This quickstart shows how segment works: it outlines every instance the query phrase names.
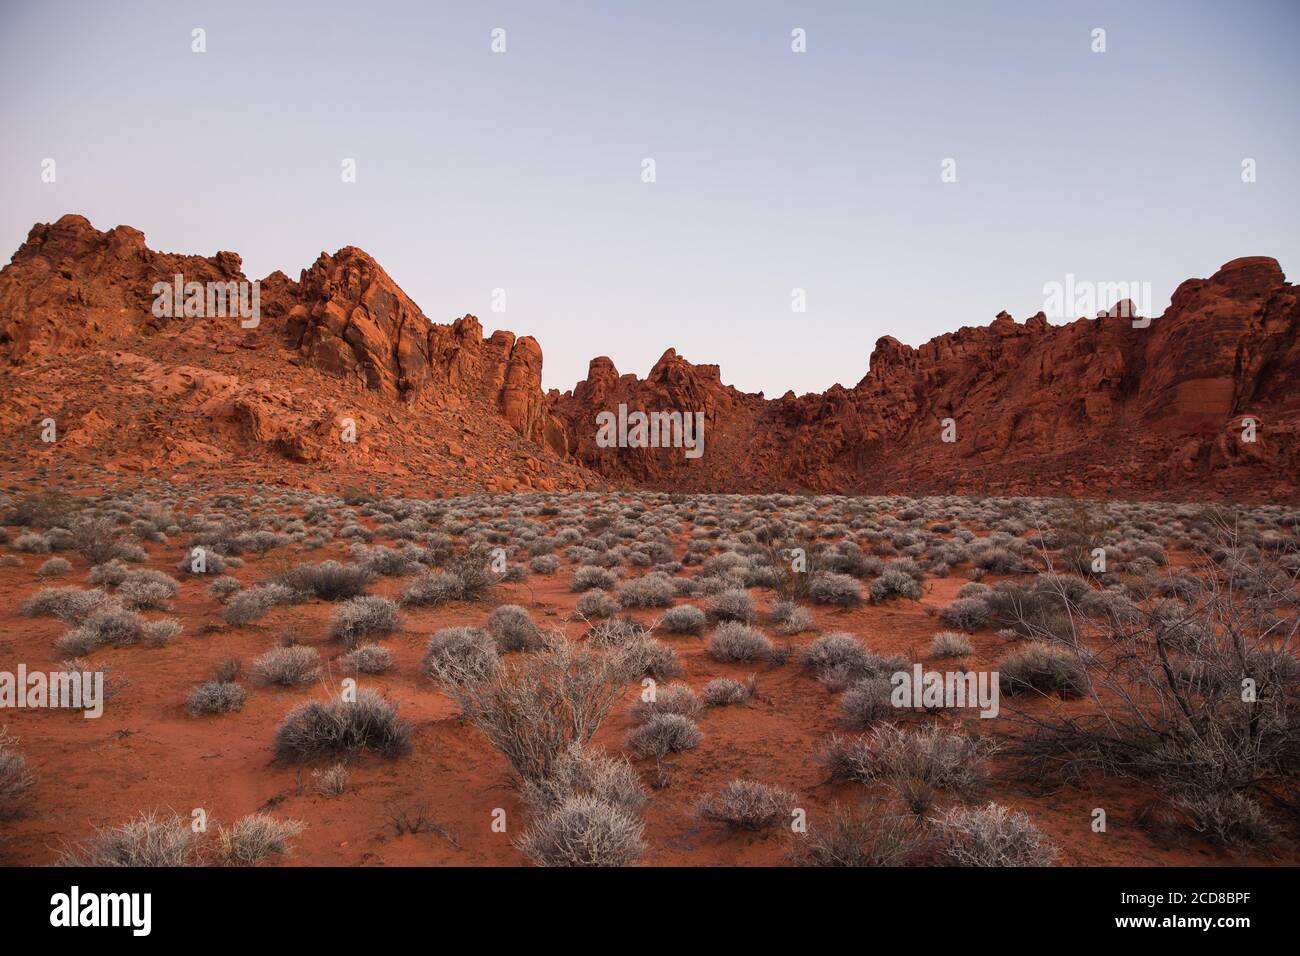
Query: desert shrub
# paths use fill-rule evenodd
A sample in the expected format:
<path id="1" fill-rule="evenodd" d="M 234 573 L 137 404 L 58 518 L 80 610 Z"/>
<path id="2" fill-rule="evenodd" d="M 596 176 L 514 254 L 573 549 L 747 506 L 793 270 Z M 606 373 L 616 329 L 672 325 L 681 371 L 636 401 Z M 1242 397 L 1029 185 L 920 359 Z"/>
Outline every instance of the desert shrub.
<path id="1" fill-rule="evenodd" d="M 619 583 L 616 588 L 616 595 L 621 605 L 625 607 L 654 608 L 671 606 L 675 593 L 671 578 L 667 575 L 659 572 L 653 572 L 644 576 Z"/>
<path id="2" fill-rule="evenodd" d="M 619 807 L 631 813 L 639 813 L 649 800 L 635 770 L 625 757 L 611 758 L 598 751 L 588 751 L 576 744 L 572 744 L 555 756 L 549 775 L 544 780 L 521 780 L 521 794 L 530 807 L 538 811 L 553 807 L 573 796 L 586 795 Z"/>
<path id="3" fill-rule="evenodd" d="M 85 844 L 65 851 L 60 860 L 61 865 L 81 867 L 177 867 L 191 865 L 196 848 L 189 822 L 174 815 L 164 817 L 142 813 L 139 817 L 118 826 L 96 830 L 96 835 Z"/>
<path id="4" fill-rule="evenodd" d="M 219 553 L 202 547 L 201 562 L 200 555 L 193 553 L 201 549 L 195 548 L 184 556 L 176 566 L 178 573 L 194 576 L 198 575 L 223 574 L 231 560 Z"/>
<path id="5" fill-rule="evenodd" d="M 789 791 L 756 781 L 745 779 L 737 779 L 731 781 L 719 791 L 703 799 L 697 806 L 697 811 L 703 819 L 724 824 L 730 828 L 756 831 L 771 827 L 789 819 L 798 797 Z"/>
<path id="6" fill-rule="evenodd" d="M 935 819 L 936 844 L 941 861 L 946 865 L 990 867 L 1023 866 L 1051 866 L 1058 854 L 1057 849 L 1051 845 L 1023 812 L 1013 811 L 994 802 L 980 808 L 953 807 Z"/>
<path id="7" fill-rule="evenodd" d="M 49 528 L 56 526 L 70 519 L 80 507 L 80 503 L 69 493 L 59 488 L 46 491 L 34 492 L 25 495 L 15 503 L 12 509 L 5 514 L 3 523 L 11 526 Z"/>
<path id="8" fill-rule="evenodd" d="M 973 653 L 973 647 L 970 641 L 965 635 L 950 631 L 935 633 L 930 646 L 930 652 L 933 657 L 939 658 L 962 657 Z"/>
<path id="9" fill-rule="evenodd" d="M 863 677 L 848 685 L 841 700 L 841 715 L 845 722 L 852 726 L 861 727 L 869 725 L 892 714 L 893 708 L 891 702 L 892 683 L 888 678 L 881 676 Z"/>
<path id="10" fill-rule="evenodd" d="M 656 689 L 652 700 L 638 700 L 633 706 L 631 713 L 633 720 L 638 723 L 643 723 L 656 713 L 674 713 L 694 719 L 698 717 L 702 710 L 702 706 L 694 691 L 687 685 L 679 683 Z"/>
<path id="11" fill-rule="evenodd" d="M 447 566 L 447 571 L 460 580 L 461 584 L 460 600 L 475 601 L 485 598 L 497 583 L 497 576 L 491 571 L 494 559 L 490 550 L 483 545 L 475 545 L 449 559 Z"/>
<path id="12" fill-rule="evenodd" d="M 10 735 L 5 728 L 0 728 L 0 821 L 18 815 L 23 809 L 27 794 L 34 780 L 27 768 L 26 760 L 17 749 L 17 739 Z"/>
<path id="13" fill-rule="evenodd" d="M 302 761 L 368 750 L 390 757 L 406 753 L 410 747 L 411 725 L 399 717 L 396 708 L 378 693 L 368 689 L 360 689 L 354 702 L 332 697 L 328 702 L 313 701 L 301 703 L 291 709 L 275 732 L 275 753 L 277 760 Z"/>
<path id="14" fill-rule="evenodd" d="M 748 623 L 755 619 L 755 613 L 752 600 L 747 591 L 736 589 L 729 589 L 714 595 L 709 599 L 706 605 L 707 616 L 714 621 L 730 621 Z"/>
<path id="15" fill-rule="evenodd" d="M 209 593 L 215 597 L 221 598 L 226 597 L 242 589 L 241 583 L 235 578 L 230 576 L 219 576 L 211 582 L 208 588 Z"/>
<path id="16" fill-rule="evenodd" d="M 488 618 L 487 629 L 496 641 L 498 652 L 533 649 L 541 644 L 541 633 L 525 607 L 517 605 L 500 605 L 492 611 Z"/>
<path id="17" fill-rule="evenodd" d="M 242 591 L 234 596 L 223 608 L 223 619 L 229 624 L 236 627 L 245 626 L 275 607 L 293 603 L 298 600 L 299 592 L 281 584 L 270 583 Z"/>
<path id="18" fill-rule="evenodd" d="M 575 613 L 581 617 L 592 620 L 597 620 L 611 617 L 621 609 L 620 604 L 605 591 L 597 588 L 593 588 L 582 593 L 575 605 Z"/>
<path id="19" fill-rule="evenodd" d="M 787 637 L 815 629 L 814 621 L 811 613 L 807 608 L 796 606 L 778 621 L 776 628 L 777 632 Z"/>
<path id="20" fill-rule="evenodd" d="M 67 622 L 75 621 L 83 618 L 104 601 L 105 595 L 101 589 L 87 590 L 73 586 L 43 588 L 25 600 L 21 606 L 21 611 L 26 617 L 51 616 Z"/>
<path id="21" fill-rule="evenodd" d="M 488 679 L 479 681 L 450 681 L 445 690 L 459 703 L 466 716 L 508 760 L 517 780 L 535 782 L 547 780 L 555 770 L 556 761 L 573 746 L 585 747 L 629 682 L 638 676 L 642 663 L 637 643 L 605 650 L 576 647 L 562 636 L 549 640 L 545 650 L 506 662 Z"/>
<path id="22" fill-rule="evenodd" d="M 61 654 L 70 657 L 83 656 L 100 647 L 108 645 L 127 646 L 139 643 L 144 636 L 145 620 L 135 612 L 116 605 L 107 604 L 94 609 L 74 628 L 53 642 L 55 650 Z"/>
<path id="23" fill-rule="evenodd" d="M 142 643 L 151 647 L 159 647 L 167 645 L 182 632 L 183 626 L 179 621 L 173 618 L 164 618 L 156 620 L 146 621 L 142 627 Z"/>
<path id="24" fill-rule="evenodd" d="M 440 630 L 431 637 L 421 664 L 423 672 L 430 678 L 440 683 L 454 687 L 476 684 L 489 680 L 499 672 L 500 664 L 496 641 L 487 631 L 471 627 L 454 627 Z"/>
<path id="25" fill-rule="evenodd" d="M 202 683 L 191 690 L 186 698 L 185 709 L 192 716 L 230 713 L 241 709 L 246 699 L 246 694 L 242 687 L 232 682 L 214 680 Z"/>
<path id="26" fill-rule="evenodd" d="M 255 659 L 249 674 L 255 682 L 290 687 L 302 686 L 315 680 L 320 671 L 320 660 L 316 649 L 303 645 L 273 648 Z"/>
<path id="27" fill-rule="evenodd" d="M 167 607 L 167 602 L 178 593 L 179 583 L 164 573 L 150 569 L 144 569 L 129 572 L 118 586 L 117 596 L 126 607 L 139 610 L 161 608 Z"/>
<path id="28" fill-rule="evenodd" d="M 978 597 L 957 598 L 939 611 L 939 618 L 945 625 L 963 631 L 972 632 L 988 624 L 992 613 L 987 603 Z"/>
<path id="29" fill-rule="evenodd" d="M 719 678 L 711 681 L 703 688 L 702 697 L 705 704 L 710 707 L 726 706 L 744 703 L 754 694 L 754 682 L 745 683 L 729 678 Z"/>
<path id="30" fill-rule="evenodd" d="M 1011 695 L 1032 691 L 1044 694 L 1057 693 L 1064 697 L 1078 697 L 1087 693 L 1089 686 L 1087 671 L 1077 652 L 1069 648 L 1057 645 L 1031 644 L 1010 653 L 999 665 L 1001 692 Z"/>
<path id="31" fill-rule="evenodd" d="M 626 742 L 629 750 L 639 758 L 653 757 L 660 758 L 669 754 L 694 749 L 702 739 L 702 734 L 692 718 L 674 713 L 659 713 L 652 716 L 629 733 Z"/>
<path id="32" fill-rule="evenodd" d="M 710 657 L 716 661 L 725 663 L 746 662 L 770 658 L 774 650 L 772 643 L 762 632 L 751 626 L 735 621 L 727 621 L 722 623 L 715 629 L 708 642 L 706 650 Z"/>
<path id="33" fill-rule="evenodd" d="M 643 825 L 636 815 L 614 804 L 586 794 L 569 797 L 543 812 L 521 839 L 519 849 L 535 862 L 544 866 L 625 866 L 631 864 L 644 852 Z"/>
<path id="34" fill-rule="evenodd" d="M 253 813 L 239 819 L 229 829 L 221 828 L 218 835 L 218 843 L 223 860 L 230 865 L 253 866 L 271 857 L 285 855 L 290 851 L 290 841 L 305 829 L 305 823 L 295 820 L 278 820 L 266 814 Z"/>
<path id="35" fill-rule="evenodd" d="M 827 824 L 814 826 L 796 845 L 791 857 L 797 865 L 824 867 L 859 867 L 902 866 L 917 862 L 927 845 L 926 831 L 914 820 L 901 815 L 872 812 L 854 813 L 836 805 Z"/>
<path id="36" fill-rule="evenodd" d="M 349 651 L 368 638 L 383 637 L 398 629 L 400 622 L 397 606 L 392 600 L 383 597 L 364 595 L 349 600 L 335 609 L 330 619 L 328 631 L 330 638 L 342 641 Z"/>
<path id="37" fill-rule="evenodd" d="M 996 627 L 1012 630 L 1021 637 L 1039 641 L 1053 641 L 1065 638 L 1071 631 L 1072 625 L 1062 596 L 1046 589 L 1027 588 L 1015 582 L 1001 582 L 983 598 L 990 609 L 990 620 Z"/>
<path id="38" fill-rule="evenodd" d="M 704 611 L 693 605 L 685 604 L 670 608 L 665 612 L 661 620 L 662 627 L 669 633 L 678 634 L 699 635 L 703 631 L 707 619 Z"/>
<path id="39" fill-rule="evenodd" d="M 529 567 L 534 573 L 543 574 L 552 574 L 559 568 L 560 560 L 555 555 L 545 554 L 533 558 L 529 563 Z"/>
<path id="40" fill-rule="evenodd" d="M 345 792 L 350 778 L 350 774 L 345 764 L 341 762 L 326 768 L 320 768 L 312 771 L 311 775 L 318 793 L 324 796 L 331 797 L 338 796 Z"/>
<path id="41" fill-rule="evenodd" d="M 351 673 L 372 675 L 388 672 L 393 666 L 393 658 L 391 653 L 386 649 L 378 645 L 370 644 L 359 647 L 341 657 L 340 661 L 343 668 Z"/>
<path id="42" fill-rule="evenodd" d="M 920 583 L 913 577 L 900 570 L 888 567 L 879 577 L 872 581 L 868 589 L 870 598 L 873 603 L 880 603 L 895 597 L 901 597 L 919 600 L 923 593 Z"/>
<path id="43" fill-rule="evenodd" d="M 347 565 L 334 560 L 327 560 L 321 563 L 299 565 L 281 577 L 278 582 L 295 591 L 306 593 L 323 600 L 336 601 L 351 599 L 363 594 L 373 578 L 372 572 L 366 567 L 359 565 Z"/>
<path id="44" fill-rule="evenodd" d="M 404 606 L 417 607 L 430 607 L 465 598 L 466 593 L 464 583 L 461 578 L 451 572 L 441 571 L 424 574 L 409 583 L 401 592 L 400 601 Z"/>
<path id="45" fill-rule="evenodd" d="M 842 607 L 851 607 L 860 604 L 863 600 L 860 585 L 856 579 L 848 575 L 831 572 L 818 572 L 813 575 L 809 583 L 808 596 L 814 603 Z"/>
<path id="46" fill-rule="evenodd" d="M 802 669 L 819 677 L 835 674 L 847 680 L 876 672 L 875 661 L 876 657 L 869 651 L 851 634 L 844 632 L 835 632 L 816 639 L 800 650 L 798 659 Z"/>
<path id="47" fill-rule="evenodd" d="M 570 589 L 574 592 L 580 592 L 596 588 L 607 591 L 615 586 L 617 582 L 617 577 L 612 571 L 593 565 L 583 565 L 575 572 L 571 582 Z"/>
<path id="48" fill-rule="evenodd" d="M 71 569 L 71 564 L 65 559 L 56 557 L 48 559 L 40 565 L 37 571 L 37 575 L 41 577 L 53 577 L 62 575 L 68 573 Z"/>
<path id="49" fill-rule="evenodd" d="M 14 550 L 22 553 L 41 554 L 50 553 L 53 549 L 48 536 L 38 533 L 31 532 L 22 534 L 15 538 L 11 545 Z"/>
<path id="50" fill-rule="evenodd" d="M 1172 807 L 1182 815 L 1188 827 L 1221 846 L 1234 849 L 1255 850 L 1266 848 L 1278 840 L 1279 829 L 1266 815 L 1258 802 L 1241 792 L 1210 792 L 1179 795 L 1172 800 Z"/>
<path id="51" fill-rule="evenodd" d="M 891 782 L 895 784 L 911 781 L 964 797 L 977 795 L 988 780 L 987 758 L 998 750 L 992 741 L 948 730 L 934 722 L 916 730 L 901 729 L 891 724 L 881 724 L 874 729 L 869 737 L 846 741 L 833 738 L 825 753 L 824 761 L 832 776 L 855 780 L 860 783 Z"/>

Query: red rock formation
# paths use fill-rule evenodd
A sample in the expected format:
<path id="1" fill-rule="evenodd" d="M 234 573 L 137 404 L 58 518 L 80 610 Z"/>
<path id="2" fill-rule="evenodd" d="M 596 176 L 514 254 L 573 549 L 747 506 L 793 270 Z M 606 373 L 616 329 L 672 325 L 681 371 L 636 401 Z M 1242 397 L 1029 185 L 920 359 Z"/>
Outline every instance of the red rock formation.
<path id="1" fill-rule="evenodd" d="M 1053 327 L 1040 313 L 1022 324 L 1001 312 L 989 326 L 963 328 L 912 348 L 887 335 L 877 342 L 864 378 L 852 387 L 770 400 L 725 386 L 717 365 L 693 365 L 669 348 L 643 380 L 598 357 L 573 392 L 542 394 L 542 350 L 534 339 L 499 330 L 487 337 L 475 316 L 434 324 L 369 255 L 351 246 L 321 257 L 295 281 L 278 272 L 261 281 L 261 324 L 248 330 L 234 320 L 154 316 L 154 284 L 179 274 L 198 282 L 245 282 L 238 255 L 224 251 L 208 258 L 153 252 L 136 229 L 95 230 L 82 216 L 68 216 L 36 227 L 0 275 L 0 356 L 6 364 L 0 426 L 26 455 L 58 461 L 50 446 L 31 446 L 33 422 L 59 416 L 70 449 L 147 469 L 260 467 L 288 461 L 314 475 L 323 471 L 405 477 L 443 488 L 589 487 L 600 480 L 715 491 L 952 492 L 1294 499 L 1300 466 L 1300 308 L 1276 261 L 1259 256 L 1232 261 L 1210 278 L 1182 283 L 1164 314 L 1145 325 L 1116 313 Z M 704 415 L 704 454 L 692 458 L 681 448 L 603 448 L 597 444 L 597 414 L 628 410 Z M 345 420 L 358 425 L 357 443 L 339 441 Z M 942 440 L 946 419 L 952 420 L 956 441 Z"/>

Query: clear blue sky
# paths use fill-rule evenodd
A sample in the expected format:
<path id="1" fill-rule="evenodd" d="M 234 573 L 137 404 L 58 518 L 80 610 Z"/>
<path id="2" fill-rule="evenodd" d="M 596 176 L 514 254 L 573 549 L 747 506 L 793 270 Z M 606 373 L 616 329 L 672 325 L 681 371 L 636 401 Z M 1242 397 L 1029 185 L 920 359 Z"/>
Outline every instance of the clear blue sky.
<path id="1" fill-rule="evenodd" d="M 1020 320 L 1041 308 L 1046 281 L 1150 281 L 1158 313 L 1177 283 L 1240 255 L 1272 254 L 1292 273 L 1300 266 L 1300 56 L 1300 3 L 1290 2 L 753 2 L 558 3 L 0 2 L 0 258 L 7 259 L 34 223 L 77 211 L 105 230 L 121 222 L 143 229 L 152 248 L 205 254 L 234 249 L 253 278 L 279 268 L 294 277 L 321 252 L 352 244 L 370 251 L 435 322 L 473 311 L 488 326 L 536 336 L 544 349 L 546 386 L 570 389 L 598 353 L 642 376 L 669 345 L 694 361 L 721 363 L 724 381 L 771 396 L 857 382 L 881 334 L 915 344 L 964 325 L 985 324 L 1004 307 Z M 807 30 L 807 54 L 791 53 L 790 30 Z M 807 313 L 790 312 L 792 288 L 807 289 Z M 357 159 L 357 183 L 341 183 L 342 158 Z M 507 290 L 507 313 L 490 312 L 491 289 Z M 506 28 L 507 53 L 491 53 L 492 28 Z M 192 28 L 207 30 L 207 53 L 191 53 Z M 1241 183 L 1242 158 L 1257 160 L 1257 183 Z M 40 182 L 43 158 L 57 160 L 57 183 Z M 1107 30 L 1107 53 L 1090 52 L 1094 27 Z M 641 182 L 642 158 L 656 159 L 658 182 Z M 956 158 L 957 183 L 940 182 L 940 163 Z"/>

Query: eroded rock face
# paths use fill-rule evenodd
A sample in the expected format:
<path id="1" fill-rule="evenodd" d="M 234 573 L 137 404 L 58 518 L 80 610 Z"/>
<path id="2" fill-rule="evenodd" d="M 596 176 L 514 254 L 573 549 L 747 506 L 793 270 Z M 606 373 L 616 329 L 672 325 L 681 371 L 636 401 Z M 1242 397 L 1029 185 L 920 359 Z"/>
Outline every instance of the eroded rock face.
<path id="1" fill-rule="evenodd" d="M 472 475 L 481 487 L 590 487 L 601 479 L 685 490 L 1130 495 L 1292 500 L 1300 477 L 1300 305 L 1276 261 L 1261 256 L 1233 260 L 1209 278 L 1183 282 L 1163 315 L 1144 323 L 1118 313 L 1053 327 L 1041 313 L 1021 323 L 1002 312 L 988 326 L 963 328 L 913 348 L 888 335 L 877 342 L 864 377 L 853 387 L 771 400 L 724 385 L 718 365 L 694 365 L 669 348 L 644 378 L 620 373 L 606 356 L 592 359 L 587 378 L 571 392 L 542 394 L 542 351 L 535 339 L 499 330 L 488 336 L 475 316 L 434 324 L 369 255 L 351 246 L 321 257 L 294 282 L 279 271 L 261 280 L 261 323 L 247 330 L 232 319 L 155 316 L 153 285 L 179 274 L 198 282 L 246 282 L 238 255 L 186 256 L 152 252 L 139 231 L 125 226 L 101 233 L 82 217 L 36 226 L 0 276 L 0 356 L 8 375 L 0 426 L 18 431 L 65 407 L 72 444 L 98 454 L 140 419 L 151 422 L 134 458 L 140 468 L 201 462 L 215 468 L 265 449 L 299 466 L 430 473 L 446 483 Z M 704 417 L 703 449 L 599 447 L 597 414 L 640 411 Z M 340 446 L 339 426 L 350 415 L 365 425 L 358 445 Z M 112 357 L 146 353 L 147 374 Z M 101 369 L 102 382 L 82 376 L 81 369 Z"/>
<path id="2" fill-rule="evenodd" d="M 645 379 L 619 374 L 606 357 L 593 360 L 587 379 L 555 402 L 580 462 L 616 480 L 707 490 L 946 491 L 1036 494 L 1176 494 L 1201 489 L 1232 497 L 1293 497 L 1300 472 L 1300 450 L 1293 439 L 1300 421 L 1300 316 L 1296 293 L 1273 258 L 1253 257 L 1227 263 L 1212 278 L 1182 283 L 1165 313 L 1148 324 L 1115 314 L 1052 327 L 1041 313 L 1021 324 L 1003 312 L 988 326 L 961 329 L 912 348 L 887 335 L 877 342 L 866 375 L 853 387 L 769 401 L 722 386 L 716 366 L 692 366 L 670 349 Z M 707 418 L 706 455 L 694 462 L 677 450 L 595 448 L 595 416 L 620 404 L 643 410 L 705 411 Z M 1245 418 L 1255 422 L 1254 441 L 1246 440 Z M 955 441 L 943 441 L 945 423 Z"/>

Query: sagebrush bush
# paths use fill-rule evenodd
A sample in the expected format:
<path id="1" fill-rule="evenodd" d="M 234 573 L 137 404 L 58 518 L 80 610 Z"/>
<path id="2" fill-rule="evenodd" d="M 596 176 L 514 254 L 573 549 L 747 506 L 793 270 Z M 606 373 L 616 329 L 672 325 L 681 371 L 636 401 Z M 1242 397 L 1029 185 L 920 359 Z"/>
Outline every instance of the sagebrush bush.
<path id="1" fill-rule="evenodd" d="M 1058 645 L 1032 644 L 1011 652 L 999 665 L 1001 691 L 1009 695 L 1030 692 L 1045 694 L 1056 693 L 1065 698 L 1080 697 L 1088 692 L 1089 682 L 1086 668 L 1075 651 Z"/>
<path id="2" fill-rule="evenodd" d="M 471 627 L 454 627 L 440 630 L 431 637 L 421 664 L 422 670 L 429 678 L 444 684 L 459 686 L 481 683 L 496 675 L 500 667 L 496 641 L 484 630 Z"/>
<path id="3" fill-rule="evenodd" d="M 856 814 L 837 805 L 833 810 L 829 822 L 811 827 L 806 835 L 797 842 L 791 855 L 792 861 L 801 866 L 834 867 L 859 867 L 902 866 L 917 862 L 927 846 L 926 829 L 915 820 L 899 815 L 868 811 Z"/>
<path id="4" fill-rule="evenodd" d="M 558 556 L 547 554 L 534 557 L 529 563 L 529 567 L 534 573 L 543 574 L 553 574 L 559 567 L 560 562 Z"/>
<path id="5" fill-rule="evenodd" d="M 253 813 L 239 819 L 229 829 L 219 828 L 218 843 L 223 860 L 230 865 L 253 866 L 271 857 L 286 855 L 290 850 L 290 841 L 304 830 L 306 825 L 298 820 L 278 820 L 266 814 Z"/>
<path id="6" fill-rule="evenodd" d="M 702 739 L 702 734 L 692 718 L 674 713 L 659 713 L 652 716 L 630 732 L 627 738 L 627 746 L 634 755 L 641 758 L 652 757 L 661 758 L 669 754 L 694 749 Z"/>
<path id="7" fill-rule="evenodd" d="M 896 568 L 887 568 L 881 575 L 871 582 L 868 589 L 870 598 L 873 603 L 880 603 L 895 597 L 902 597 L 919 601 L 923 593 L 921 585 L 915 578 Z"/>
<path id="8" fill-rule="evenodd" d="M 848 725 L 856 727 L 865 727 L 881 719 L 891 716 L 893 712 L 891 701 L 892 684 L 889 678 L 882 676 L 870 676 L 859 679 L 847 687 L 841 700 L 841 717 Z"/>
<path id="9" fill-rule="evenodd" d="M 724 663 L 747 662 L 770 658 L 775 650 L 772 643 L 762 632 L 751 626 L 735 621 L 727 621 L 722 623 L 715 629 L 708 642 L 706 649 L 709 656 L 716 661 Z"/>
<path id="10" fill-rule="evenodd" d="M 26 760 L 17 748 L 17 739 L 10 735 L 5 728 L 0 728 L 0 819 L 6 819 L 17 815 L 23 810 L 28 792 L 35 781 L 27 768 Z"/>
<path id="11" fill-rule="evenodd" d="M 939 611 L 939 618 L 945 625 L 963 631 L 972 632 L 987 625 L 991 619 L 991 610 L 985 601 L 977 597 L 967 597 L 954 600 Z"/>
<path id="12" fill-rule="evenodd" d="M 533 649 L 541 644 L 541 634 L 527 609 L 518 605 L 509 604 L 497 606 L 488 617 L 487 629 L 496 641 L 498 651 L 503 652 Z"/>
<path id="13" fill-rule="evenodd" d="M 383 637 L 390 634 L 399 628 L 400 622 L 397 606 L 392 600 L 382 597 L 366 595 L 350 599 L 336 608 L 330 619 L 328 632 L 331 639 L 342 641 L 347 649 L 353 649 L 367 639 Z"/>
<path id="14" fill-rule="evenodd" d="M 129 572 L 118 585 L 117 597 L 127 607 L 138 610 L 166 608 L 168 601 L 178 593 L 179 583 L 164 573 L 151 569 L 144 569 Z"/>
<path id="15" fill-rule="evenodd" d="M 643 825 L 635 815 L 616 805 L 585 794 L 579 794 L 565 799 L 542 813 L 520 840 L 519 849 L 536 863 L 545 866 L 625 866 L 631 864 L 644 852 Z"/>
<path id="16" fill-rule="evenodd" d="M 80 867 L 177 867 L 191 865 L 197 847 L 189 822 L 173 814 L 165 817 L 142 813 L 139 817 L 118 826 L 99 829 L 91 840 L 84 844 L 65 851 L 59 860 L 62 865 Z"/>
<path id="17" fill-rule="evenodd" d="M 814 603 L 842 607 L 851 607 L 860 604 L 863 600 L 860 586 L 857 580 L 849 575 L 826 571 L 814 573 L 809 581 L 808 596 Z"/>
<path id="18" fill-rule="evenodd" d="M 744 703 L 753 695 L 755 688 L 753 677 L 748 684 L 729 678 L 719 678 L 711 681 L 703 688 L 702 697 L 705 704 L 710 707 L 726 706 Z"/>
<path id="19" fill-rule="evenodd" d="M 685 604 L 669 608 L 660 620 L 665 631 L 674 634 L 698 635 L 702 633 L 707 621 L 705 612 L 694 605 Z"/>
<path id="20" fill-rule="evenodd" d="M 352 673 L 373 675 L 388 672 L 393 666 L 393 656 L 387 649 L 375 644 L 363 645 L 344 655 L 340 659 L 341 664 L 344 669 Z"/>
<path id="21" fill-rule="evenodd" d="M 408 584 L 401 593 L 400 600 L 404 606 L 417 607 L 431 607 L 465 598 L 466 594 L 465 584 L 461 578 L 452 572 L 440 571 L 424 574 Z"/>
<path id="22" fill-rule="evenodd" d="M 145 636 L 145 620 L 135 612 L 113 604 L 105 604 L 95 608 L 74 628 L 53 642 L 55 650 L 62 655 L 69 657 L 83 656 L 100 647 L 111 645 L 116 646 L 129 646 L 139 643 Z"/>
<path id="23" fill-rule="evenodd" d="M 53 616 L 68 623 L 82 619 L 105 600 L 105 593 L 99 588 L 88 590 L 73 586 L 43 588 L 22 602 L 21 612 L 28 617 L 45 616 Z"/>
<path id="24" fill-rule="evenodd" d="M 328 560 L 317 564 L 304 564 L 296 567 L 281 577 L 278 582 L 293 590 L 306 593 L 320 599 L 331 601 L 347 600 L 362 595 L 371 582 L 373 575 L 368 568 L 358 565 L 346 565 L 334 560 Z"/>
<path id="25" fill-rule="evenodd" d="M 947 730 L 935 722 L 914 730 L 901 729 L 891 724 L 881 724 L 874 729 L 869 737 L 846 741 L 833 738 L 824 755 L 824 761 L 832 776 L 855 780 L 862 783 L 915 781 L 936 789 L 967 797 L 977 795 L 988 780 L 987 758 L 998 750 L 995 743 L 985 738 L 967 736 L 959 731 Z"/>
<path id="26" fill-rule="evenodd" d="M 314 701 L 300 703 L 292 709 L 275 731 L 275 754 L 277 759 L 288 761 L 304 761 L 368 750 L 389 757 L 403 754 L 410 749 L 411 725 L 398 716 L 396 708 L 374 690 L 362 689 L 357 692 L 355 701 L 333 698 L 326 702 Z"/>
<path id="27" fill-rule="evenodd" d="M 48 559 L 38 568 L 37 573 L 38 577 L 54 577 L 64 575 L 71 571 L 71 564 L 64 558 L 55 557 Z"/>
<path id="28" fill-rule="evenodd" d="M 754 620 L 755 612 L 752 599 L 746 591 L 738 589 L 728 589 L 710 597 L 706 604 L 706 611 L 709 618 L 716 621 L 734 621 L 748 624 Z"/>
<path id="29" fill-rule="evenodd" d="M 274 648 L 257 658 L 250 669 L 250 675 L 255 682 L 290 687 L 302 686 L 315 680 L 320 670 L 320 660 L 318 652 L 313 648 L 301 645 Z"/>
<path id="30" fill-rule="evenodd" d="M 234 712 L 242 708 L 246 699 L 246 693 L 240 685 L 230 682 L 213 680 L 203 683 L 192 689 L 187 696 L 185 706 L 188 713 L 192 716 L 201 716 Z"/>
<path id="31" fill-rule="evenodd" d="M 944 631 L 935 634 L 930 645 L 930 655 L 939 658 L 962 657 L 973 653 L 973 646 L 970 640 L 965 635 L 950 631 Z"/>
<path id="32" fill-rule="evenodd" d="M 576 614 L 585 619 L 594 620 L 609 618 L 618 613 L 621 608 L 620 603 L 603 590 L 596 587 L 583 592 L 577 601 L 575 607 Z"/>
<path id="33" fill-rule="evenodd" d="M 631 712 L 633 720 L 638 723 L 644 722 L 656 713 L 675 713 L 694 719 L 698 717 L 702 710 L 700 700 L 688 685 L 677 683 L 660 688 L 656 686 L 652 699 L 648 700 L 640 699 L 633 705 Z"/>
<path id="34" fill-rule="evenodd" d="M 1051 866 L 1059 852 L 1031 822 L 1026 814 L 992 803 L 981 808 L 954 807 L 941 814 L 935 821 L 936 844 L 942 864 L 957 866 L 996 867 L 1021 866 Z"/>
<path id="35" fill-rule="evenodd" d="M 672 578 L 659 572 L 653 572 L 644 576 L 621 582 L 616 587 L 616 595 L 620 604 L 625 607 L 652 608 L 671 607 L 675 593 Z"/>
<path id="36" fill-rule="evenodd" d="M 614 587 L 617 582 L 617 577 L 612 571 L 593 565 L 583 565 L 577 569 L 572 579 L 570 589 L 574 592 L 580 592 L 596 588 L 607 591 Z"/>
<path id="37" fill-rule="evenodd" d="M 239 592 L 223 608 L 223 619 L 229 624 L 236 627 L 245 626 L 275 607 L 291 604 L 298 600 L 300 593 L 281 584 L 270 583 Z"/>
<path id="38" fill-rule="evenodd" d="M 755 831 L 767 828 L 791 819 L 790 814 L 798 799 L 796 795 L 778 787 L 747 779 L 737 779 L 731 781 L 719 791 L 703 799 L 697 806 L 697 811 L 702 818 L 734 828 Z"/>

